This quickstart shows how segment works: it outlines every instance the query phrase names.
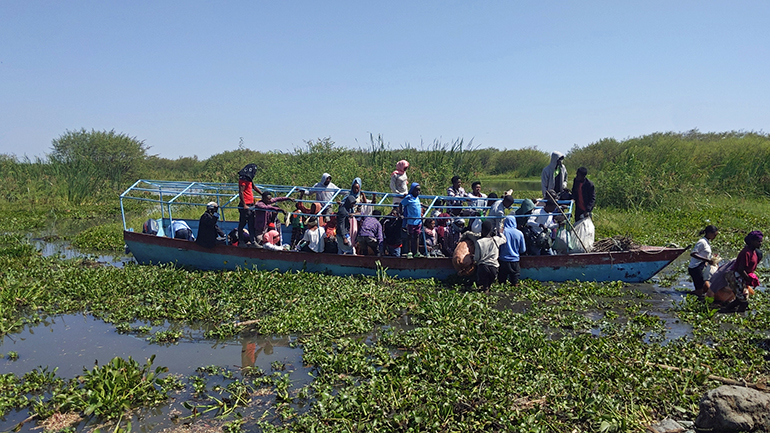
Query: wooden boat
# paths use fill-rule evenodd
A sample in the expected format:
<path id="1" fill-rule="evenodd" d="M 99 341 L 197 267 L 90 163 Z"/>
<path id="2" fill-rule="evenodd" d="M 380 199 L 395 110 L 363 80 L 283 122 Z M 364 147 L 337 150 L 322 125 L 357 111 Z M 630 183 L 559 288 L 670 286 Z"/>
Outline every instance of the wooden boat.
<path id="1" fill-rule="evenodd" d="M 192 207 L 202 213 L 207 201 L 217 201 L 220 205 L 220 213 L 223 217 L 229 208 L 232 215 L 237 215 L 237 208 L 231 204 L 238 200 L 237 185 L 220 183 L 178 182 L 140 180 L 122 194 L 120 198 L 124 224 L 124 237 L 127 247 L 140 264 L 171 264 L 205 270 L 275 270 L 280 272 L 301 271 L 343 276 L 356 275 L 376 275 L 383 273 L 393 277 L 422 279 L 426 278 L 447 279 L 456 273 L 449 258 L 426 257 L 410 259 L 384 256 L 359 256 L 243 248 L 227 245 L 218 245 L 210 249 L 202 247 L 191 241 L 176 239 L 163 235 L 174 218 L 172 211 Z M 685 249 L 644 246 L 632 251 L 587 253 L 551 256 L 523 256 L 520 261 L 522 278 L 543 281 L 609 281 L 642 282 L 649 279 L 678 257 Z M 160 235 L 138 233 L 126 226 L 124 200 L 138 200 L 160 204 Z M 303 187 L 272 185 L 257 185 L 263 190 L 271 190 L 288 195 Z M 446 197 L 420 195 L 427 206 L 426 217 Z M 390 193 L 373 193 L 380 199 L 373 206 L 390 207 Z M 232 220 L 220 221 L 219 225 L 226 232 L 237 226 L 237 217 Z M 336 190 L 334 195 L 323 207 L 329 207 L 341 195 L 347 194 L 347 190 Z M 197 232 L 198 219 L 184 219 L 193 231 Z M 290 238 L 290 232 L 284 231 L 284 239 Z"/>

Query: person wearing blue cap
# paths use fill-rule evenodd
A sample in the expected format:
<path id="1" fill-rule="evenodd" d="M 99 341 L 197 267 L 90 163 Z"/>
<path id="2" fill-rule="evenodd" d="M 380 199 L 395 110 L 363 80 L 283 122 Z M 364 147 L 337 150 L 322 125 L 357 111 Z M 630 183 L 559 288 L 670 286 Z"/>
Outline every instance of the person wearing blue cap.
<path id="1" fill-rule="evenodd" d="M 401 205 L 403 209 L 403 225 L 406 229 L 407 240 L 404 246 L 406 251 L 406 258 L 420 257 L 421 255 L 418 249 L 418 244 L 419 238 L 422 228 L 422 208 L 419 197 L 421 190 L 420 184 L 414 181 L 411 185 L 409 193 L 402 200 Z"/>

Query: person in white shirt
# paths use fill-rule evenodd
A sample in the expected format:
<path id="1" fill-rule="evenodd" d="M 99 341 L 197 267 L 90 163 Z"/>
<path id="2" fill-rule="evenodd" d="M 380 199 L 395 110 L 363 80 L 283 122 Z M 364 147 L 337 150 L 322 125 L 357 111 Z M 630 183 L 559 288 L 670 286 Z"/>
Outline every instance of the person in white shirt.
<path id="1" fill-rule="evenodd" d="M 173 234 L 173 238 L 178 239 L 182 239 L 190 241 L 195 241 L 195 237 L 193 236 L 192 231 L 186 222 L 181 220 L 174 220 L 171 224 L 171 231 Z"/>
<path id="2" fill-rule="evenodd" d="M 322 177 L 320 182 L 316 183 L 313 187 L 316 195 L 316 200 L 321 203 L 324 204 L 333 198 L 338 189 L 336 185 L 331 182 L 332 176 L 328 173 L 323 173 Z"/>
<path id="3" fill-rule="evenodd" d="M 706 266 L 710 266 L 718 263 L 718 257 L 712 255 L 710 241 L 714 239 L 718 233 L 718 229 L 712 225 L 708 225 L 698 233 L 703 236 L 694 246 L 690 255 L 691 259 L 688 267 L 688 271 L 694 284 L 694 290 L 689 293 L 699 296 L 704 295 L 709 288 L 708 282 L 704 276 L 704 270 Z"/>
<path id="4" fill-rule="evenodd" d="M 326 234 L 325 230 L 319 229 L 316 217 L 310 217 L 306 223 L 307 230 L 305 232 L 298 246 L 300 251 L 318 253 L 322 253 L 324 250 Z"/>

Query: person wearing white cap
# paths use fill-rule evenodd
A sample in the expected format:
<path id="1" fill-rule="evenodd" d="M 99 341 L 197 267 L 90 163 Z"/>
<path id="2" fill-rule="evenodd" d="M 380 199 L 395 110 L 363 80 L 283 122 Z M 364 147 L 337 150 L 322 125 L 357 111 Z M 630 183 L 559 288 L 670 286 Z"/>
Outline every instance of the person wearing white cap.
<path id="1" fill-rule="evenodd" d="M 218 238 L 224 238 L 225 234 L 217 224 L 219 216 L 218 211 L 218 204 L 215 202 L 209 202 L 207 205 L 206 210 L 200 218 L 196 243 L 201 246 L 207 248 L 213 248 L 218 242 Z"/>

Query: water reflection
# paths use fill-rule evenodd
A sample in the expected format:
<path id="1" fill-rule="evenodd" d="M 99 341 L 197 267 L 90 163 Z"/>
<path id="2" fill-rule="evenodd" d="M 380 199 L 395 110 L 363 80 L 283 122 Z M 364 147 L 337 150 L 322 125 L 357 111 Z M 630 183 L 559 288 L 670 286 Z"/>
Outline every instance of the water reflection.
<path id="1" fill-rule="evenodd" d="M 40 238 L 30 238 L 31 244 L 37 248 L 44 257 L 58 257 L 64 259 L 85 258 L 89 258 L 99 263 L 120 268 L 124 267 L 127 263 L 135 263 L 135 259 L 131 256 L 121 255 L 91 254 L 83 253 L 75 247 L 68 241 L 55 239 L 55 240 Z"/>

